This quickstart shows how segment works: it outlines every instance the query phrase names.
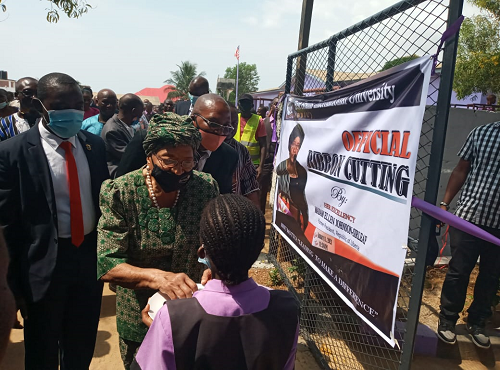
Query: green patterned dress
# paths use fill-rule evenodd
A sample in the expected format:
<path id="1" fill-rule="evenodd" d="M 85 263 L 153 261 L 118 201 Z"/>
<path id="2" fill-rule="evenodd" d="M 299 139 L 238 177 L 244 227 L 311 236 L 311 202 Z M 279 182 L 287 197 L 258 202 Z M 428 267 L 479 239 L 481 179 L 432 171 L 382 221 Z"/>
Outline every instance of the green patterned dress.
<path id="1" fill-rule="evenodd" d="M 219 194 L 217 182 L 208 174 L 194 171 L 191 179 L 181 191 L 176 207 L 156 209 L 149 197 L 141 168 L 116 179 L 104 182 L 101 188 L 100 199 L 101 216 L 98 226 L 98 279 L 120 263 L 126 263 L 143 268 L 154 268 L 177 273 L 185 273 L 196 282 L 200 282 L 204 267 L 197 260 L 197 250 L 200 246 L 199 233 L 199 225 L 202 212 L 207 202 Z M 149 290 L 133 290 L 117 286 L 117 302 L 116 306 L 117 328 L 121 338 L 141 343 L 148 329 L 141 321 L 141 310 L 146 306 L 148 298 L 156 292 Z"/>

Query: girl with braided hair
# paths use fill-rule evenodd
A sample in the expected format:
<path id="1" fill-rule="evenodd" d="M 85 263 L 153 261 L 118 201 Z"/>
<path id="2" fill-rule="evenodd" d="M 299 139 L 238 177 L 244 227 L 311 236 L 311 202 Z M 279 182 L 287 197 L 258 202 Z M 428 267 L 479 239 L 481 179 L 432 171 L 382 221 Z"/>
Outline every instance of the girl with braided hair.
<path id="1" fill-rule="evenodd" d="M 199 259 L 210 268 L 213 279 L 208 281 L 204 289 L 194 293 L 193 298 L 181 300 L 170 300 L 158 311 L 131 368 L 135 370 L 206 369 L 293 369 L 298 335 L 298 304 L 289 292 L 270 290 L 255 283 L 248 275 L 248 271 L 259 255 L 264 243 L 265 219 L 258 207 L 245 197 L 233 194 L 220 196 L 210 201 L 203 212 L 200 225 L 201 246 L 198 251 Z M 146 324 L 151 322 L 145 318 L 148 312 L 144 309 L 142 318 Z"/>

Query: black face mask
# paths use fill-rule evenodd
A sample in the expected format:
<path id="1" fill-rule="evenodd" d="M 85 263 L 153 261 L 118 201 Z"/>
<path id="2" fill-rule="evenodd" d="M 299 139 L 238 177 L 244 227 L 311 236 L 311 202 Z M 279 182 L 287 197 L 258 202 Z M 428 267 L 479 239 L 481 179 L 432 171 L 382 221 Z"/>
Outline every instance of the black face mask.
<path id="1" fill-rule="evenodd" d="M 242 112 L 249 112 L 252 110 L 253 106 L 253 102 L 244 100 L 239 102 L 239 107 Z"/>
<path id="2" fill-rule="evenodd" d="M 165 171 L 155 164 L 151 173 L 151 174 L 155 179 L 165 193 L 176 191 L 181 189 L 187 184 L 191 177 L 193 171 L 185 172 L 181 175 L 177 175 L 174 173 L 169 171 Z"/>

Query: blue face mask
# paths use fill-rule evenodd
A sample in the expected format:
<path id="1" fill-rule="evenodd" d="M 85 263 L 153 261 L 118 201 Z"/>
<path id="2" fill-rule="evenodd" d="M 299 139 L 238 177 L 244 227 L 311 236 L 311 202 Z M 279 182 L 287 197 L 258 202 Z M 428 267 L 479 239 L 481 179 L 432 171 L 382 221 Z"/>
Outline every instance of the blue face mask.
<path id="1" fill-rule="evenodd" d="M 62 110 L 53 110 L 47 111 L 49 117 L 49 121 L 48 126 L 54 134 L 62 138 L 69 138 L 75 136 L 79 132 L 81 128 L 84 115 L 84 110 L 68 109 Z"/>
<path id="2" fill-rule="evenodd" d="M 189 98 L 192 105 L 194 106 L 195 103 L 199 97 L 197 96 L 191 95 L 193 94 L 188 93 Z"/>
<path id="3" fill-rule="evenodd" d="M 2 102 L 4 103 L 0 103 L 0 109 L 4 109 L 8 104 L 7 102 Z"/>
<path id="4" fill-rule="evenodd" d="M 207 257 L 203 258 L 199 257 L 198 260 L 198 262 L 203 264 L 205 265 L 211 270 L 210 262 L 209 261 Z"/>

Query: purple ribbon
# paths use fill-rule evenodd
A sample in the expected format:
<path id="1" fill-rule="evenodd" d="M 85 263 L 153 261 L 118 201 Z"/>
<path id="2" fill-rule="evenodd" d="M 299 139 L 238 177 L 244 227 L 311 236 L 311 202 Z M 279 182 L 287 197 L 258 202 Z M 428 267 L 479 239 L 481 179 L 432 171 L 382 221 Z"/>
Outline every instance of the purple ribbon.
<path id="1" fill-rule="evenodd" d="M 461 15 L 449 28 L 445 30 L 445 31 L 442 35 L 438 49 L 436 53 L 432 56 L 433 60 L 433 65 L 431 75 L 434 75 L 438 60 L 437 59 L 439 54 L 443 48 L 444 43 L 458 32 L 464 19 L 464 15 Z"/>
<path id="2" fill-rule="evenodd" d="M 471 235 L 496 245 L 500 246 L 500 239 L 494 236 L 483 229 L 457 216 L 423 200 L 413 196 L 412 199 L 412 206 L 418 209 L 432 217 L 441 221 L 451 226 L 461 230 Z"/>

